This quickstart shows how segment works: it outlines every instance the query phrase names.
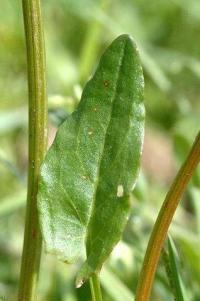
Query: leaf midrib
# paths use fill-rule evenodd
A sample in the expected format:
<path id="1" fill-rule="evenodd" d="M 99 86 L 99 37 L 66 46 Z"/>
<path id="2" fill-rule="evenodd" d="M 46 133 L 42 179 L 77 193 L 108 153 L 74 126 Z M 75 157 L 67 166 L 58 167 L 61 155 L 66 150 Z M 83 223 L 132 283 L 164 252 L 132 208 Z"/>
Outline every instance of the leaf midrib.
<path id="1" fill-rule="evenodd" d="M 100 175 L 101 163 L 104 153 L 105 148 L 105 144 L 108 132 L 108 129 L 111 123 L 113 110 L 114 105 L 116 98 L 118 83 L 121 71 L 121 67 L 123 66 L 123 63 L 125 55 L 125 51 L 127 43 L 125 40 L 123 49 L 122 49 L 120 58 L 119 63 L 116 81 L 114 88 L 113 96 L 110 98 L 112 99 L 111 103 L 111 107 L 109 119 L 105 132 L 104 140 L 103 145 L 102 151 L 99 157 L 99 160 L 97 166 L 97 172 L 96 181 L 94 181 L 94 189 L 93 200 L 91 204 L 91 207 L 88 222 L 86 227 L 85 242 L 86 246 L 89 239 L 90 231 L 90 225 L 93 215 L 94 217 L 94 212 L 96 205 L 96 197 L 98 186 Z M 87 254 L 87 249 L 86 252 Z"/>

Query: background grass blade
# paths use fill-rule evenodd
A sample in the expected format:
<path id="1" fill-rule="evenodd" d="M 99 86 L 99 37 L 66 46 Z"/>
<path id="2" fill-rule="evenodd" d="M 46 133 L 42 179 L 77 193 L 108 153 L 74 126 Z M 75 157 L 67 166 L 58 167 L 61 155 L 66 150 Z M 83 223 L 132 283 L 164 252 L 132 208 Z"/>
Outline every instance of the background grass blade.
<path id="1" fill-rule="evenodd" d="M 124 300 L 128 301 L 132 301 L 134 300 L 134 296 L 133 294 L 122 282 L 114 273 L 107 268 L 103 268 L 102 270 L 101 277 L 101 282 L 102 286 L 110 297 L 111 297 L 113 301 L 120 301 Z"/>
<path id="2" fill-rule="evenodd" d="M 164 252 L 163 257 L 166 271 L 170 286 L 175 299 L 175 301 L 185 301 L 184 297 L 183 284 L 180 274 L 180 267 L 178 261 L 178 256 L 176 248 L 172 239 L 169 235 L 168 238 L 167 243 L 167 247 Z"/>

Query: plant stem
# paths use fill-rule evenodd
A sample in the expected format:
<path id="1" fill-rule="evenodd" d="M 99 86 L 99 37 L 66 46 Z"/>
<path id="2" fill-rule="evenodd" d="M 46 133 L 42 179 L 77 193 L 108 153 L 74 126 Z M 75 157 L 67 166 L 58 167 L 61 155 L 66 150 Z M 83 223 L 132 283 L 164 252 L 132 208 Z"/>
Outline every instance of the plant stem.
<path id="1" fill-rule="evenodd" d="M 153 282 L 160 255 L 167 233 L 169 227 L 172 219 L 181 197 L 192 175 L 200 160 L 200 131 L 185 162 L 179 171 L 167 195 L 159 213 L 151 235 L 148 245 L 143 263 L 143 266 L 140 274 L 137 288 L 136 293 L 135 301 L 148 301 L 149 299 Z"/>
<path id="2" fill-rule="evenodd" d="M 99 276 L 96 274 L 94 274 L 90 279 L 90 284 L 92 299 L 92 301 L 102 301 L 101 289 L 100 285 Z"/>
<path id="3" fill-rule="evenodd" d="M 29 100 L 29 155 L 28 178 L 28 182 L 27 203 L 23 251 L 22 258 L 20 279 L 19 288 L 18 301 L 32 301 L 36 299 L 36 290 L 39 271 L 42 243 L 42 239 L 39 227 L 37 207 L 37 201 L 38 179 L 41 164 L 46 150 L 47 130 L 47 111 L 46 92 L 45 69 L 45 55 L 43 33 L 41 15 L 40 0 L 22 0 L 25 33 L 26 37 L 28 76 Z"/>

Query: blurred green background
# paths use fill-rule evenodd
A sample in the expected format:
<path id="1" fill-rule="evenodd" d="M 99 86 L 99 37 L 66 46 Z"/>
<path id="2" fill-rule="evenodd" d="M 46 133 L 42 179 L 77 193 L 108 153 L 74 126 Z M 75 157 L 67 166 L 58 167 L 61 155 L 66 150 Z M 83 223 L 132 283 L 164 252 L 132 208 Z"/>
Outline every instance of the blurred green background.
<path id="1" fill-rule="evenodd" d="M 49 111 L 49 144 L 53 140 L 57 127 L 77 106 L 84 84 L 94 70 L 103 51 L 118 34 L 125 33 L 132 34 L 139 47 L 145 78 L 146 131 L 141 173 L 135 190 L 132 196 L 132 212 L 122 240 L 116 247 L 101 274 L 104 301 L 126 301 L 133 300 L 137 280 L 148 239 L 156 216 L 171 182 L 177 170 L 184 159 L 198 130 L 200 111 L 200 0 L 194 0 L 120 0 L 107 0 L 101 1 L 91 0 L 42 0 L 45 30 Z M 27 162 L 27 90 L 26 57 L 21 0 L 1 0 L 0 17 L 0 191 L 0 299 L 12 301 L 16 299 L 23 239 L 26 192 Z M 185 291 L 185 301 L 200 301 L 200 295 L 200 171 L 198 170 L 192 180 L 170 228 L 170 233 L 174 240 L 177 248 L 179 269 Z M 90 301 L 90 293 L 88 284 L 77 291 L 74 287 L 74 279 L 80 264 L 70 266 L 59 262 L 53 257 L 44 253 L 42 257 L 38 301 Z M 162 258 L 157 272 L 151 300 L 156 301 L 160 300 L 165 301 L 173 300 Z"/>

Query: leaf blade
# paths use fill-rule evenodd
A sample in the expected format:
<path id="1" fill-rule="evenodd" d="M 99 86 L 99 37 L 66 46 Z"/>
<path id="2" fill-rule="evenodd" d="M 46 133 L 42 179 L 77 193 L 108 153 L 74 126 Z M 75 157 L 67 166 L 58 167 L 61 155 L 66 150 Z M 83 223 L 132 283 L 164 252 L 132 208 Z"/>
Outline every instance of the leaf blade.
<path id="1" fill-rule="evenodd" d="M 38 203 L 42 231 L 47 251 L 58 255 L 62 261 L 74 262 L 82 255 L 87 252 L 87 258 L 78 276 L 77 281 L 78 286 L 92 274 L 98 271 L 120 238 L 128 216 L 130 207 L 129 200 L 129 194 L 137 178 L 142 147 L 144 124 L 143 86 L 143 76 L 141 66 L 136 47 L 128 35 L 122 35 L 115 40 L 105 52 L 93 77 L 86 85 L 78 109 L 70 116 L 66 120 L 59 129 L 54 142 L 46 157 L 42 168 L 39 188 Z"/>
<path id="2" fill-rule="evenodd" d="M 172 292 L 176 301 L 184 301 L 183 283 L 180 275 L 178 261 L 178 257 L 176 248 L 172 239 L 168 234 L 167 247 L 167 251 L 169 252 L 164 251 L 164 262 L 167 275 Z"/>

